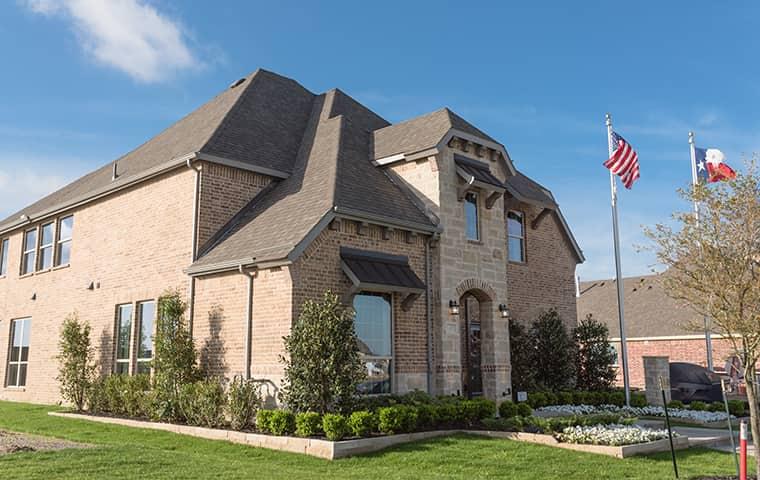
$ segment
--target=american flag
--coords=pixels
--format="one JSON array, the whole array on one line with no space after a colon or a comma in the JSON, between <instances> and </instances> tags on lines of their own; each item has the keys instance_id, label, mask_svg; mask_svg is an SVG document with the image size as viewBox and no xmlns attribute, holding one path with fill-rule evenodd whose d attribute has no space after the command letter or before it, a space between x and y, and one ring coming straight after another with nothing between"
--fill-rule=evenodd
<instances>
[{"instance_id":1,"label":"american flag","mask_svg":"<svg viewBox=\"0 0 760 480\"><path fill-rule=\"evenodd\" d=\"M631 145L625 141L622 136L613 131L612 136L613 145L615 149L610 157L604 164L612 173L621 177L621 180L626 189L630 189L635 181L640 177L640 170L638 160L638 155Z\"/></svg>"}]
</instances>

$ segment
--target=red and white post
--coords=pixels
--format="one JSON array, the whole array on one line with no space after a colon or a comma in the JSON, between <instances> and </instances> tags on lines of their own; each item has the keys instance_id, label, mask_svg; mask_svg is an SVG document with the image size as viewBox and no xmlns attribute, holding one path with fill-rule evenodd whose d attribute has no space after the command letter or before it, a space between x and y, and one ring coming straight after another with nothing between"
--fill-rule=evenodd
<instances>
[{"instance_id":1,"label":"red and white post","mask_svg":"<svg viewBox=\"0 0 760 480\"><path fill-rule=\"evenodd\" d=\"M747 439L748 441L747 422L743 420L740 424L740 445L739 480L747 480Z\"/></svg>"}]
</instances>

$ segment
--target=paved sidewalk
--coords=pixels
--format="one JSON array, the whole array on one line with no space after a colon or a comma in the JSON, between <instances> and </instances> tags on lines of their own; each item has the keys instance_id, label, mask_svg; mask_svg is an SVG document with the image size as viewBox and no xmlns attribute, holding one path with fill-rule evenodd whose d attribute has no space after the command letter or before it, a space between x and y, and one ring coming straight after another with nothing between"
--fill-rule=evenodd
<instances>
[{"instance_id":1,"label":"paved sidewalk","mask_svg":"<svg viewBox=\"0 0 760 480\"><path fill-rule=\"evenodd\" d=\"M693 427L675 426L671 429L677 433L689 437L689 447L700 446L727 452L731 452L731 443L728 429L720 429ZM652 420L642 420L635 422L639 425L654 428L665 428L664 421ZM733 431L734 435L735 443L738 449L738 431ZM748 453L754 456L754 447L750 444L748 447Z\"/></svg>"}]
</instances>

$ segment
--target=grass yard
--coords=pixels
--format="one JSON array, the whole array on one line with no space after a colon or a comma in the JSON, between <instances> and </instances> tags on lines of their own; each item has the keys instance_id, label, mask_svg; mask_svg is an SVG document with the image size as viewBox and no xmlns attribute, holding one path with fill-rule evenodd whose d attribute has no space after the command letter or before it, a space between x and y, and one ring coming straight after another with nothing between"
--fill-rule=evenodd
<instances>
[{"instance_id":1,"label":"grass yard","mask_svg":"<svg viewBox=\"0 0 760 480\"><path fill-rule=\"evenodd\" d=\"M154 479L185 478L337 479L360 478L389 480L405 478L424 479L440 478L455 479L503 478L515 480L554 479L570 480L619 479L673 479L669 453L623 460L504 440L459 436L409 444L374 454L331 462L301 455L277 452L217 441L199 439L158 431L138 429L48 416L47 412L56 407L0 402L0 429L44 435L95 445L95 448L33 453L17 453L0 457L0 472L8 473L13 479L144 478ZM730 474L733 470L733 461L728 454L701 449L678 452L681 479L703 474Z\"/></svg>"}]
</instances>

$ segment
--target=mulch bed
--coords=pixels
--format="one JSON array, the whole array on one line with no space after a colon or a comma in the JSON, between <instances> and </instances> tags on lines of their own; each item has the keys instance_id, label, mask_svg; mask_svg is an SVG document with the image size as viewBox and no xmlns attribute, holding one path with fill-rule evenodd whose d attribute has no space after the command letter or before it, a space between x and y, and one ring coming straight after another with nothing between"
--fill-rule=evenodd
<instances>
[{"instance_id":1,"label":"mulch bed","mask_svg":"<svg viewBox=\"0 0 760 480\"><path fill-rule=\"evenodd\" d=\"M88 448L89 445L63 440L39 436L0 430L0 455L22 452L51 451L71 448Z\"/></svg>"}]
</instances>

